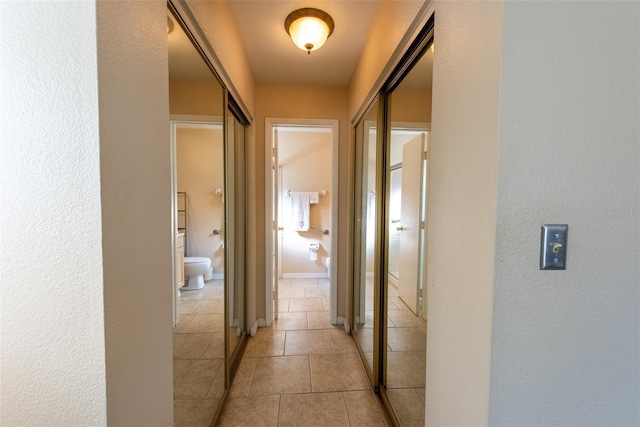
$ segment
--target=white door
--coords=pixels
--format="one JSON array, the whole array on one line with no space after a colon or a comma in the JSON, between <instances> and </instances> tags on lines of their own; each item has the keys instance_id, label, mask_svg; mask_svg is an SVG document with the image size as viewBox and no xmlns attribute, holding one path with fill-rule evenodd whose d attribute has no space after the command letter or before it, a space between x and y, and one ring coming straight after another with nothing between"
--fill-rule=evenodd
<instances>
[{"instance_id":1,"label":"white door","mask_svg":"<svg viewBox=\"0 0 640 427\"><path fill-rule=\"evenodd\" d=\"M419 275L420 265L419 261L420 247L420 232L422 180L422 171L424 147L423 134L418 135L403 146L402 159L402 186L401 209L401 221L396 230L400 231L399 256L398 292L400 297L411 310L417 314L418 308Z\"/></svg>"},{"instance_id":2,"label":"white door","mask_svg":"<svg viewBox=\"0 0 640 427\"><path fill-rule=\"evenodd\" d=\"M278 159L278 129L274 127L273 132L272 159L271 163L272 175L272 232L271 249L272 255L271 282L273 301L273 315L274 319L278 319L278 287L279 265L278 259L279 245L278 209L279 187L278 180L279 176Z\"/></svg>"}]
</instances>

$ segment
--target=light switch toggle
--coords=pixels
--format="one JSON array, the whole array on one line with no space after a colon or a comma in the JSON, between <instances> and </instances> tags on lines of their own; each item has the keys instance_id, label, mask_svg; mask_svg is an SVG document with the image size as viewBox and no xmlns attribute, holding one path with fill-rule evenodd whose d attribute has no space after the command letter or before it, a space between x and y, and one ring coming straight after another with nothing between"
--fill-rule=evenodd
<instances>
[{"instance_id":1,"label":"light switch toggle","mask_svg":"<svg viewBox=\"0 0 640 427\"><path fill-rule=\"evenodd\" d=\"M542 226L541 233L540 270L562 270L566 269L566 252L568 228L568 224L546 224Z\"/></svg>"}]
</instances>

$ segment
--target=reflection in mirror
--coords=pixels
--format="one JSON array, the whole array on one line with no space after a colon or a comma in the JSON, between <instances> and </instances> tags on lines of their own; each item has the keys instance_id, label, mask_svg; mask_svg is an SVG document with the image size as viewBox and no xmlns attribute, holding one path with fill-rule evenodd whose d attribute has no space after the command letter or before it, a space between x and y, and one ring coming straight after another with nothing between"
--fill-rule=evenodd
<instances>
[{"instance_id":1,"label":"reflection in mirror","mask_svg":"<svg viewBox=\"0 0 640 427\"><path fill-rule=\"evenodd\" d=\"M169 13L169 17L173 22L173 30L168 34L169 56L169 95L174 165L174 213L176 234L176 287L181 286L176 293L176 324L173 335L174 379L174 425L211 425L226 388L224 278L225 270L224 219L224 128L222 120L224 109L224 89L176 20Z\"/></svg>"},{"instance_id":2,"label":"reflection in mirror","mask_svg":"<svg viewBox=\"0 0 640 427\"><path fill-rule=\"evenodd\" d=\"M354 316L352 332L367 363L369 374L373 381L374 322L374 257L376 226L376 203L377 133L378 100L377 99L356 127L356 194L358 198L356 204L356 214L357 224L355 232L354 271L354 287L353 310Z\"/></svg>"},{"instance_id":3,"label":"reflection in mirror","mask_svg":"<svg viewBox=\"0 0 640 427\"><path fill-rule=\"evenodd\" d=\"M424 54L391 95L389 155L390 153L389 218L388 248L389 274L385 281L387 299L387 345L385 349L386 383L386 392L401 425L424 425L426 360L426 292L424 288L426 231L426 175L428 140L430 132L431 112L431 91L433 51L427 48Z\"/></svg>"},{"instance_id":4,"label":"reflection in mirror","mask_svg":"<svg viewBox=\"0 0 640 427\"><path fill-rule=\"evenodd\" d=\"M226 187L227 199L227 216L228 258L227 279L229 284L227 305L228 327L228 360L234 360L234 356L244 332L244 295L245 271L244 258L245 248L244 244L245 240L245 141L244 126L232 112L228 110L227 121L227 174L229 178Z\"/></svg>"}]
</instances>

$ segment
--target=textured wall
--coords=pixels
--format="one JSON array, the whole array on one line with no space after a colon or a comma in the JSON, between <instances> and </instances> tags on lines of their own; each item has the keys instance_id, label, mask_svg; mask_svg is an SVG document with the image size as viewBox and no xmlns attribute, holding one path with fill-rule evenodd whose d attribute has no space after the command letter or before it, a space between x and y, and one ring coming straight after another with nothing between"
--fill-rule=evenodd
<instances>
[{"instance_id":1,"label":"textured wall","mask_svg":"<svg viewBox=\"0 0 640 427\"><path fill-rule=\"evenodd\" d=\"M171 184L168 89L168 52L166 28L167 3L159 0L152 1L98 2L98 54L100 126L100 155L103 226L104 282L108 420L111 425L161 426L173 424L172 364L172 271Z\"/></svg>"},{"instance_id":2,"label":"textured wall","mask_svg":"<svg viewBox=\"0 0 640 427\"><path fill-rule=\"evenodd\" d=\"M0 40L0 97L2 101L0 135L0 225L0 311L1 315L0 332L0 426L52 425L106 425L104 324L103 313L98 107L96 36L96 4L91 2L0 2Z\"/></svg>"},{"instance_id":3,"label":"textured wall","mask_svg":"<svg viewBox=\"0 0 640 427\"><path fill-rule=\"evenodd\" d=\"M507 2L505 6L498 189L495 301L490 422L495 425L640 425L640 376L640 189L640 2ZM567 269L563 271L542 271L538 270L540 225L544 223L569 223Z\"/></svg>"},{"instance_id":4,"label":"textured wall","mask_svg":"<svg viewBox=\"0 0 640 427\"><path fill-rule=\"evenodd\" d=\"M427 386L426 419L428 425L487 425L488 418L494 261L497 146L498 138L500 60L501 54L502 2L450 1L435 3L435 48L433 78L432 132L429 175L427 272L428 276Z\"/></svg>"}]
</instances>

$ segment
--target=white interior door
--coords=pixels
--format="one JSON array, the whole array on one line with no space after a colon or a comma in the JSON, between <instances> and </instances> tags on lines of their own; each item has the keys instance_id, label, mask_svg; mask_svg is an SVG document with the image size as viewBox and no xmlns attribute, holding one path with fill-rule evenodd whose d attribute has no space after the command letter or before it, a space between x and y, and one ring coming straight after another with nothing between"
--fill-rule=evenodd
<instances>
[{"instance_id":1,"label":"white interior door","mask_svg":"<svg viewBox=\"0 0 640 427\"><path fill-rule=\"evenodd\" d=\"M272 255L271 282L273 301L273 315L274 319L278 319L278 287L279 265L279 225L278 227L279 209L279 179L278 156L278 129L274 127L273 132L272 157L271 165L272 175L272 230L271 249Z\"/></svg>"},{"instance_id":2,"label":"white interior door","mask_svg":"<svg viewBox=\"0 0 640 427\"><path fill-rule=\"evenodd\" d=\"M401 209L401 221L396 230L400 231L398 289L399 296L412 311L417 314L418 308L419 271L420 267L419 258L421 203L422 166L423 162L423 138L421 134L403 145L402 154L402 186Z\"/></svg>"}]
</instances>

